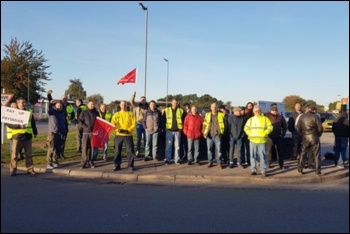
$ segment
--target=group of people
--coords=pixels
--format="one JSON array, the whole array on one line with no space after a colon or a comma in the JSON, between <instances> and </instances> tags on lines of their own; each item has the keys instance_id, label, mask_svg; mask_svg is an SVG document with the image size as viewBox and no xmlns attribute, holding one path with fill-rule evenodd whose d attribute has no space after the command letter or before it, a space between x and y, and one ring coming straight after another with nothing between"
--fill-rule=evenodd
<instances>
[{"instance_id":1,"label":"group of people","mask_svg":"<svg viewBox=\"0 0 350 234\"><path fill-rule=\"evenodd\" d=\"M142 140L145 148L144 161L160 159L160 149L159 145L164 144L164 163L168 166L173 160L175 164L183 164L183 158L187 158L187 165L199 164L200 150L200 139L205 139L208 163L206 167L211 168L215 163L217 168L222 169L222 164L227 163L230 169L236 165L244 168L244 164L251 167L251 175L257 175L258 167L262 176L266 176L267 168L271 168L273 151L275 151L280 170L284 169L284 152L283 139L288 129L292 133L293 141L293 156L291 160L298 159L298 173L302 174L305 167L311 167L314 161L316 175L321 175L321 163L320 140L323 130L320 118L315 113L317 109L313 106L307 106L302 114L300 103L295 103L295 109L287 123L284 117L278 112L277 104L271 104L269 113L261 113L260 107L250 102L244 107L234 107L230 115L224 106L218 106L216 102L211 104L210 111L203 116L199 114L196 105L190 106L187 102L181 107L176 99L171 100L171 106L159 110L155 101L146 102L146 97L142 96L139 102L135 102L136 91L132 94L130 102L134 110L129 111L126 100L119 103L120 110L113 114L109 113L105 104L100 104L98 111L93 101L88 99L86 107L80 99L76 100L77 111L67 101L66 96L62 96L61 100L53 100L51 94L53 90L49 90L48 95L49 104L48 115L48 137L47 168L52 169L60 166L57 159L64 158L65 141L68 133L68 125L75 119L77 131L77 152L81 153L81 169L88 168L94 168L99 149L91 145L93 127L98 116L114 125L114 171L120 170L122 162L122 147L125 142L128 169L134 172L134 158L140 155ZM7 125L12 131L12 149L10 169L11 175L15 175L20 147L24 148L26 159L26 166L29 174L35 174L31 157L31 139L38 134L32 113L28 125ZM342 113L339 118L334 124L336 166L343 166L346 159L346 151L348 140L348 119L346 113ZM17 108L25 110L25 101L22 97L17 102ZM103 160L107 161L108 139L103 150ZM135 128L137 133L136 150L134 145L133 134Z\"/></svg>"}]
</instances>

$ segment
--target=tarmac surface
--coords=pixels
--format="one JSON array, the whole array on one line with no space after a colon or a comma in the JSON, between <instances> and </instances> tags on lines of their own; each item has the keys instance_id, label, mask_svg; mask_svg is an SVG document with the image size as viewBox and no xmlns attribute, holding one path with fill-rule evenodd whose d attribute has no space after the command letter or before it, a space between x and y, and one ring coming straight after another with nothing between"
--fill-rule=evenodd
<instances>
[{"instance_id":1,"label":"tarmac surface","mask_svg":"<svg viewBox=\"0 0 350 234\"><path fill-rule=\"evenodd\" d=\"M134 171L130 171L127 167L127 161L123 156L123 162L119 171L113 171L115 163L111 160L106 162L98 159L95 163L96 168L80 168L80 162L61 162L61 168L47 169L45 165L34 166L35 171L39 173L53 173L58 175L73 176L81 178L104 179L121 182L131 182L154 183L164 182L173 183L231 183L236 184L240 183L261 184L287 184L310 183L317 183L340 179L349 176L349 168L347 163L345 168L335 167L333 160L322 159L321 166L322 176L315 175L315 169L304 169L302 175L297 173L297 161L285 160L284 163L285 169L280 169L277 162L272 163L272 168L268 168L265 177L260 174L258 169L257 175L251 175L250 167L246 164L244 167L236 166L233 169L223 164L223 169L219 169L215 164L210 168L207 167L207 161L202 161L199 166L194 164L189 165L185 162L179 165L172 163L166 166L163 161L151 160L153 161L144 161L143 158L135 158ZM26 173L26 167L18 167L18 173ZM6 168L8 171L8 165L4 165Z\"/></svg>"}]
</instances>

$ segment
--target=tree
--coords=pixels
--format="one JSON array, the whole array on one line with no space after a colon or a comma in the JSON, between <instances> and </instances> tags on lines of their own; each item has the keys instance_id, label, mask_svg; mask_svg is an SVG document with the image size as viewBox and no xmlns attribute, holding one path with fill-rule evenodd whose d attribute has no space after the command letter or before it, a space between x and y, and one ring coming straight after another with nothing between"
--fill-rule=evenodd
<instances>
[{"instance_id":1,"label":"tree","mask_svg":"<svg viewBox=\"0 0 350 234\"><path fill-rule=\"evenodd\" d=\"M300 103L302 107L305 106L306 102L307 101L299 96L295 95L289 95L291 96L287 96L281 101L286 104L286 111L294 111L294 107L296 103Z\"/></svg>"},{"instance_id":2,"label":"tree","mask_svg":"<svg viewBox=\"0 0 350 234\"><path fill-rule=\"evenodd\" d=\"M85 100L86 98L86 92L83 87L81 82L80 79L71 79L70 82L71 83L66 91L65 90L65 95L71 99L81 99Z\"/></svg>"},{"instance_id":3,"label":"tree","mask_svg":"<svg viewBox=\"0 0 350 234\"><path fill-rule=\"evenodd\" d=\"M14 93L14 99L21 97L26 98L31 103L36 103L40 97L40 93L45 91L44 86L46 85L46 81L52 80L47 77L52 74L45 71L50 67L43 64L47 61L41 51L34 49L32 44L28 41L23 42L22 44L18 42L16 38L12 39L11 40L10 44L4 44L4 48L3 51L5 54L1 61L1 88L5 89L6 93ZM27 96L29 91L29 97Z\"/></svg>"},{"instance_id":4,"label":"tree","mask_svg":"<svg viewBox=\"0 0 350 234\"><path fill-rule=\"evenodd\" d=\"M204 94L203 96L199 97L196 104L198 109L206 109L210 108L210 105L214 102L216 102L218 106L222 105L223 103L222 101L218 100L217 99L212 97L208 94Z\"/></svg>"},{"instance_id":5,"label":"tree","mask_svg":"<svg viewBox=\"0 0 350 234\"><path fill-rule=\"evenodd\" d=\"M87 96L87 100L92 100L94 103L96 107L100 105L102 102L103 104L103 100L104 100L102 96L99 94L94 94L92 95L88 97Z\"/></svg>"}]
</instances>

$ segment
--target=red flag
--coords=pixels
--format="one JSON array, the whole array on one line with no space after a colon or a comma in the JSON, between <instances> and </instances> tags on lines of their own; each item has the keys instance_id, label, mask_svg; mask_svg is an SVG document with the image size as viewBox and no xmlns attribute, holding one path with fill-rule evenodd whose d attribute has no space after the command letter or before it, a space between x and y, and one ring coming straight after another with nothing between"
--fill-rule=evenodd
<instances>
[{"instance_id":1,"label":"red flag","mask_svg":"<svg viewBox=\"0 0 350 234\"><path fill-rule=\"evenodd\" d=\"M136 83L137 72L137 68L134 69L130 72L121 78L117 83L119 86L119 84L123 84L124 85L126 83Z\"/></svg>"},{"instance_id":2,"label":"red flag","mask_svg":"<svg viewBox=\"0 0 350 234\"><path fill-rule=\"evenodd\" d=\"M105 144L107 141L109 136L114 129L115 127L114 125L106 121L99 117L97 117L94 124L93 132L92 136L91 143L93 147L102 148L104 148Z\"/></svg>"}]
</instances>

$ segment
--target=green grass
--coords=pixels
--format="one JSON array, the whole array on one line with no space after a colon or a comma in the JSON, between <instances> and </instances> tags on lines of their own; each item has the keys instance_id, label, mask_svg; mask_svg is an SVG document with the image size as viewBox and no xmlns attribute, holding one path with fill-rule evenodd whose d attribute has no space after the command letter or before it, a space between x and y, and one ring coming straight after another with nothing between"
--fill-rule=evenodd
<instances>
[{"instance_id":1,"label":"green grass","mask_svg":"<svg viewBox=\"0 0 350 234\"><path fill-rule=\"evenodd\" d=\"M47 136L47 133L41 133L35 138L33 138L32 145L32 155L34 165L46 164L47 152L48 148L45 148ZM76 161L81 161L81 153L76 152L76 130L69 130L66 142L64 154L66 158L63 162ZM3 144L1 148L1 157L2 163L9 163L10 159L9 140L5 139ZM114 154L114 132L110 136L108 146L108 158L112 158ZM98 154L98 158L101 158L102 153L102 149L100 149ZM123 148L122 156L125 156L125 144ZM19 161L19 165L24 165L24 160ZM136 132L133 137L136 146ZM143 150L143 147L140 149Z\"/></svg>"}]
</instances>

